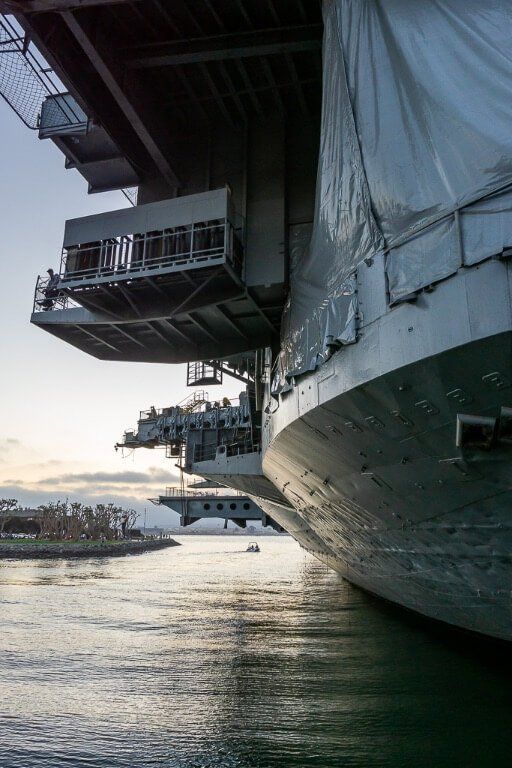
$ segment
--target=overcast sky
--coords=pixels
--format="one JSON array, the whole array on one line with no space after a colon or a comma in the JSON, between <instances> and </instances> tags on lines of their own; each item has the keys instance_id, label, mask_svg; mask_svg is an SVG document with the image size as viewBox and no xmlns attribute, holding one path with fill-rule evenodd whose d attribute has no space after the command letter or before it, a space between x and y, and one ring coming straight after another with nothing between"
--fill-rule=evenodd
<instances>
[{"instance_id":1,"label":"overcast sky","mask_svg":"<svg viewBox=\"0 0 512 768\"><path fill-rule=\"evenodd\" d=\"M89 356L29 324L35 279L50 266L58 268L65 219L124 207L128 204L121 192L87 195L87 184L76 170L65 170L63 154L49 141L38 141L37 133L26 128L0 98L0 198L2 275L0 281L1 353L0 382L0 497L15 497L24 505L34 506L53 498L89 501L113 501L142 510L147 506L149 522L176 524L176 516L146 502L178 478L172 460L166 460L162 451L140 449L125 459L112 448L127 427L135 426L139 410L175 404L191 393L185 386L185 366L104 362ZM240 385L228 381L222 390L233 396ZM212 396L219 397L220 388L212 388Z\"/></svg>"}]
</instances>

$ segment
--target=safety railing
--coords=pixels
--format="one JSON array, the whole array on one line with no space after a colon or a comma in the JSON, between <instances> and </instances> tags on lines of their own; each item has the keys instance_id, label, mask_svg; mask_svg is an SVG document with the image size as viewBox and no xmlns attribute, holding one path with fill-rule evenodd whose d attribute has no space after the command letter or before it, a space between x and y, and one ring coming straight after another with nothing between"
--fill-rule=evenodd
<instances>
[{"instance_id":1,"label":"safety railing","mask_svg":"<svg viewBox=\"0 0 512 768\"><path fill-rule=\"evenodd\" d=\"M221 364L217 361L195 361L187 363L187 386L195 386L206 383L209 385L222 384L223 378L223 372Z\"/></svg>"},{"instance_id":2,"label":"safety railing","mask_svg":"<svg viewBox=\"0 0 512 768\"><path fill-rule=\"evenodd\" d=\"M186 398L178 404L182 411L189 413L197 412L200 408L206 407L206 404L209 403L209 394L203 390L195 390L192 395Z\"/></svg>"},{"instance_id":3,"label":"safety railing","mask_svg":"<svg viewBox=\"0 0 512 768\"><path fill-rule=\"evenodd\" d=\"M152 407L146 410L140 411L139 421L156 419L162 416L167 416L177 408L181 409L184 413L191 413L197 410L196 409L206 405L209 400L209 394L206 392L201 390L197 390L190 396L179 402L175 407L159 408Z\"/></svg>"},{"instance_id":4,"label":"safety railing","mask_svg":"<svg viewBox=\"0 0 512 768\"><path fill-rule=\"evenodd\" d=\"M139 274L161 270L172 266L179 267L195 264L203 266L218 262L219 257L225 257L237 272L241 272L242 260L242 248L234 229L227 219L217 223L194 224L189 227L180 227L162 232L126 236L64 249L61 261L58 288L50 287L48 278L38 276L35 289L33 312L78 306L64 289L73 281L73 289L77 281L86 288L93 285L94 280L101 277L109 277L114 280L124 278L135 278Z\"/></svg>"},{"instance_id":5,"label":"safety railing","mask_svg":"<svg viewBox=\"0 0 512 768\"><path fill-rule=\"evenodd\" d=\"M52 310L61 310L80 306L60 288L60 282L56 285L50 285L50 277L38 276L34 292L33 313L44 312Z\"/></svg>"},{"instance_id":6,"label":"safety railing","mask_svg":"<svg viewBox=\"0 0 512 768\"><path fill-rule=\"evenodd\" d=\"M182 488L178 486L171 486L166 487L164 497L167 498L185 497L190 498L198 497L202 498L215 496L216 497L224 497L229 496L238 497L245 496L242 492L227 488L219 489L212 489L205 491L187 488Z\"/></svg>"},{"instance_id":7,"label":"safety railing","mask_svg":"<svg viewBox=\"0 0 512 768\"><path fill-rule=\"evenodd\" d=\"M152 407L139 412L139 421L154 420L159 418L173 415L178 408L184 414L202 413L213 411L225 411L230 408L236 408L240 406L240 397L234 397L229 398L225 397L217 401L210 401L208 392L201 390L196 390L193 395L186 398L178 403L174 406L159 408Z\"/></svg>"},{"instance_id":8,"label":"safety railing","mask_svg":"<svg viewBox=\"0 0 512 768\"><path fill-rule=\"evenodd\" d=\"M40 116L43 102L47 99L56 98L53 107L63 125L68 126L81 121L83 113L77 107L76 103L59 103L58 98L62 96L62 84L13 16L0 15L0 94L28 128L36 130L40 127Z\"/></svg>"},{"instance_id":9,"label":"safety railing","mask_svg":"<svg viewBox=\"0 0 512 768\"><path fill-rule=\"evenodd\" d=\"M242 247L234 228L228 220L224 219L171 228L161 231L133 234L68 247L63 250L60 271L62 282L81 280L88 281L103 277L116 278L136 277L141 272L153 272L174 267L178 268L192 265L205 266L224 257L236 271L240 272L242 264Z\"/></svg>"}]
</instances>

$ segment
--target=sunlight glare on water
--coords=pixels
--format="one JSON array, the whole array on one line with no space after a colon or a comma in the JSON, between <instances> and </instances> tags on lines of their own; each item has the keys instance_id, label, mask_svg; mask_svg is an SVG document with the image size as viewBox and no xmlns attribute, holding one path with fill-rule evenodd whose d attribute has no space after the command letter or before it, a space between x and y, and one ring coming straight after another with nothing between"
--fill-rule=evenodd
<instances>
[{"instance_id":1,"label":"sunlight glare on water","mask_svg":"<svg viewBox=\"0 0 512 768\"><path fill-rule=\"evenodd\" d=\"M509 765L512 746L510 668L490 650L466 648L462 639L424 626L358 591L301 550L290 537L260 537L261 554L246 554L247 537L181 536L182 546L140 556L86 561L0 561L0 768L122 768L166 766L170 768L332 768L341 766L405 768Z\"/></svg>"}]
</instances>

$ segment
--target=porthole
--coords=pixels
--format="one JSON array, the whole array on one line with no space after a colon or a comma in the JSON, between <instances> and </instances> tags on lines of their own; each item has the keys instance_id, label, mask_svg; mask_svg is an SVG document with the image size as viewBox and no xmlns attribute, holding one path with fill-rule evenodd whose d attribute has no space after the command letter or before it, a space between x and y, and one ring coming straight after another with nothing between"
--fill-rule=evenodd
<instances>
[{"instance_id":1,"label":"porthole","mask_svg":"<svg viewBox=\"0 0 512 768\"><path fill-rule=\"evenodd\" d=\"M204 510L206 511L210 510L210 505L209 503L205 503L203 506Z\"/></svg>"},{"instance_id":2,"label":"porthole","mask_svg":"<svg viewBox=\"0 0 512 768\"><path fill-rule=\"evenodd\" d=\"M221 511L222 509L223 511L224 505L222 503L218 503L217 506L217 510Z\"/></svg>"},{"instance_id":3,"label":"porthole","mask_svg":"<svg viewBox=\"0 0 512 768\"><path fill-rule=\"evenodd\" d=\"M246 503L243 504L243 509L247 511L248 510L250 509L250 504L246 502Z\"/></svg>"},{"instance_id":4,"label":"porthole","mask_svg":"<svg viewBox=\"0 0 512 768\"><path fill-rule=\"evenodd\" d=\"M230 509L232 510L236 510L237 506L235 503L231 503L230 505Z\"/></svg>"}]
</instances>

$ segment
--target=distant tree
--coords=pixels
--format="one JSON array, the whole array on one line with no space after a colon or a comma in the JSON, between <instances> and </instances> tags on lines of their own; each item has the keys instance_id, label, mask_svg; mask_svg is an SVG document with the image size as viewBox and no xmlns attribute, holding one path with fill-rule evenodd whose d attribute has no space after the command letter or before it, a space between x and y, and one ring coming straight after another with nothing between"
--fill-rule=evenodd
<instances>
[{"instance_id":1,"label":"distant tree","mask_svg":"<svg viewBox=\"0 0 512 768\"><path fill-rule=\"evenodd\" d=\"M7 514L19 509L19 505L17 499L0 499L0 514Z\"/></svg>"},{"instance_id":2,"label":"distant tree","mask_svg":"<svg viewBox=\"0 0 512 768\"><path fill-rule=\"evenodd\" d=\"M123 515L128 515L127 529L132 528L137 517L136 510L127 510L112 503L106 504L98 504L94 507L77 502L72 503L57 501L42 505L38 508L41 524L41 538L58 539L77 539L84 535L91 539L96 540L102 539L111 540L117 537Z\"/></svg>"},{"instance_id":3,"label":"distant tree","mask_svg":"<svg viewBox=\"0 0 512 768\"><path fill-rule=\"evenodd\" d=\"M127 530L133 528L138 517L138 514L136 510L132 509L127 509L129 510L125 510L125 512L128 516Z\"/></svg>"},{"instance_id":4,"label":"distant tree","mask_svg":"<svg viewBox=\"0 0 512 768\"><path fill-rule=\"evenodd\" d=\"M41 527L41 538L56 539L61 539L65 538L67 530L67 516L68 506L67 502L51 502L39 506L38 509Z\"/></svg>"},{"instance_id":5,"label":"distant tree","mask_svg":"<svg viewBox=\"0 0 512 768\"><path fill-rule=\"evenodd\" d=\"M0 532L2 532L7 521L9 517L14 515L20 509L17 499L0 499Z\"/></svg>"}]
</instances>

